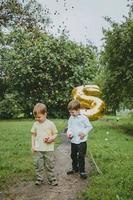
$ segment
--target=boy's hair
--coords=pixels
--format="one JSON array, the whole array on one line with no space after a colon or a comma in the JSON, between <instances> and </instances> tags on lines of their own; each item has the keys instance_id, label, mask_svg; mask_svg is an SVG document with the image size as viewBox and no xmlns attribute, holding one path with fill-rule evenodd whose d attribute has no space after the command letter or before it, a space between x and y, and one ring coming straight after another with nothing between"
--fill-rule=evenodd
<instances>
[{"instance_id":1,"label":"boy's hair","mask_svg":"<svg viewBox=\"0 0 133 200\"><path fill-rule=\"evenodd\" d=\"M47 113L47 108L45 104L41 103L37 103L34 107L33 111L33 115L36 116L38 114L43 114Z\"/></svg>"},{"instance_id":2,"label":"boy's hair","mask_svg":"<svg viewBox=\"0 0 133 200\"><path fill-rule=\"evenodd\" d=\"M76 110L80 109L80 102L77 100L73 100L69 102L67 109L70 110Z\"/></svg>"}]
</instances>

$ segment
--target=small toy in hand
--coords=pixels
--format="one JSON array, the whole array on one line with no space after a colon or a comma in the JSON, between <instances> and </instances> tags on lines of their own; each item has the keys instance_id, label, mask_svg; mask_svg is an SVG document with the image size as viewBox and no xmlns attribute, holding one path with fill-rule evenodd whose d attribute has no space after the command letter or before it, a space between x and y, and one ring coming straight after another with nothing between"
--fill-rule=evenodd
<instances>
[{"instance_id":1,"label":"small toy in hand","mask_svg":"<svg viewBox=\"0 0 133 200\"><path fill-rule=\"evenodd\" d=\"M49 138L49 136L46 136L43 140L45 141L43 142L48 142Z\"/></svg>"},{"instance_id":2,"label":"small toy in hand","mask_svg":"<svg viewBox=\"0 0 133 200\"><path fill-rule=\"evenodd\" d=\"M50 143L49 144L53 142L54 142L54 140L52 136L47 136L42 140L46 143Z\"/></svg>"},{"instance_id":3,"label":"small toy in hand","mask_svg":"<svg viewBox=\"0 0 133 200\"><path fill-rule=\"evenodd\" d=\"M70 133L67 133L67 137L68 139L72 139L73 137L72 133L68 132Z\"/></svg>"}]
</instances>

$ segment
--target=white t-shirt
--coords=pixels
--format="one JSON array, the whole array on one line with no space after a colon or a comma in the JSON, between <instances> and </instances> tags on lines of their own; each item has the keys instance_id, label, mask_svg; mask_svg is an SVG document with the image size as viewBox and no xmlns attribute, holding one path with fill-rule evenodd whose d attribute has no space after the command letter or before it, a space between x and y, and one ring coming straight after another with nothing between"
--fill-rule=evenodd
<instances>
[{"instance_id":1,"label":"white t-shirt","mask_svg":"<svg viewBox=\"0 0 133 200\"><path fill-rule=\"evenodd\" d=\"M71 133L72 137L73 136L71 140L71 143L77 144L81 144L79 143L87 141L88 134L91 129L93 128L92 125L87 117L82 114L77 115L79 116L73 117L75 116L70 116L69 120L68 121L68 128L67 133ZM85 137L81 140L79 136L79 133L84 133L85 135Z\"/></svg>"},{"instance_id":2,"label":"white t-shirt","mask_svg":"<svg viewBox=\"0 0 133 200\"><path fill-rule=\"evenodd\" d=\"M54 151L54 142L50 143L47 143L42 140L45 138L45 137L53 135L57 133L58 132L56 127L54 123L51 121L47 119L42 123L37 122L39 121L34 122L33 127L32 125L31 131L32 133L36 133L35 142L35 150L38 151Z\"/></svg>"}]
</instances>

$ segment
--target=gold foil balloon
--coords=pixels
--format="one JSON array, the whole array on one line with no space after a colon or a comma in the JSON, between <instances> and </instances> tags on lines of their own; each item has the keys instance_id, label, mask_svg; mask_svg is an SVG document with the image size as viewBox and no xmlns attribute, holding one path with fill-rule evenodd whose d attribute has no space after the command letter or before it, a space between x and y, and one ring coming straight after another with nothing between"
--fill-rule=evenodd
<instances>
[{"instance_id":1,"label":"gold foil balloon","mask_svg":"<svg viewBox=\"0 0 133 200\"><path fill-rule=\"evenodd\" d=\"M104 101L100 99L101 92L99 87L96 85L86 85L84 86L80 86L76 87L72 90L72 94L73 98L78 100L80 101L81 109L81 113L85 115L91 120L96 120L100 118L104 115L105 105Z\"/></svg>"}]
</instances>

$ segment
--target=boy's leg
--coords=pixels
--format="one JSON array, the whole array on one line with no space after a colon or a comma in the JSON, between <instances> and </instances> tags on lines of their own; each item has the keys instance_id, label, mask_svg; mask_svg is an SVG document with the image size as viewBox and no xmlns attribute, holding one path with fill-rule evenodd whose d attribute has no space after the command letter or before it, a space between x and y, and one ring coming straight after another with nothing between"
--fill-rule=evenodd
<instances>
[{"instance_id":1,"label":"boy's leg","mask_svg":"<svg viewBox=\"0 0 133 200\"><path fill-rule=\"evenodd\" d=\"M86 174L85 173L85 158L87 147L87 143L86 142L82 142L81 144L80 142L79 149L79 159L78 157L79 161L79 170L81 177L86 178L87 178Z\"/></svg>"},{"instance_id":2,"label":"boy's leg","mask_svg":"<svg viewBox=\"0 0 133 200\"><path fill-rule=\"evenodd\" d=\"M49 184L54 185L58 185L55 175L54 170L55 161L54 156L54 152L52 151L48 152L44 152L44 160L45 160L44 164L47 177L48 181Z\"/></svg>"},{"instance_id":3,"label":"boy's leg","mask_svg":"<svg viewBox=\"0 0 133 200\"><path fill-rule=\"evenodd\" d=\"M72 164L72 168L74 171L78 171L78 145L76 144L71 143L71 154Z\"/></svg>"},{"instance_id":4,"label":"boy's leg","mask_svg":"<svg viewBox=\"0 0 133 200\"><path fill-rule=\"evenodd\" d=\"M35 184L39 185L40 182L40 185L43 181L44 175L44 167L43 154L40 152L35 152L34 157L34 163L36 175L36 183Z\"/></svg>"},{"instance_id":5,"label":"boy's leg","mask_svg":"<svg viewBox=\"0 0 133 200\"><path fill-rule=\"evenodd\" d=\"M72 170L68 171L67 174L72 174L76 172L78 172L78 145L73 143L71 143L71 152L72 166Z\"/></svg>"}]
</instances>

